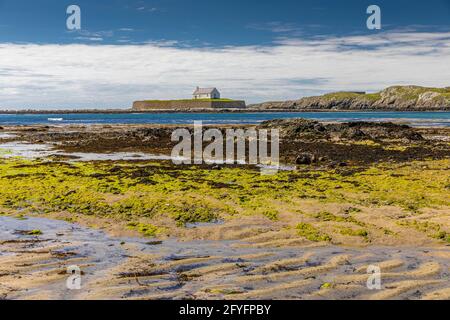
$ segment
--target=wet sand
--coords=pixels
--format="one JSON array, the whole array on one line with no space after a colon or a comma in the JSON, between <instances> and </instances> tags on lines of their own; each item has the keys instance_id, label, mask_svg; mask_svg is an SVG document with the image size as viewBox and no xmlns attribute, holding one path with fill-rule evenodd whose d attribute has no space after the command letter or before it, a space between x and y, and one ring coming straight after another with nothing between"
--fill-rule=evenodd
<instances>
[{"instance_id":1,"label":"wet sand","mask_svg":"<svg viewBox=\"0 0 450 320\"><path fill-rule=\"evenodd\" d=\"M61 221L36 218L21 220L9 217L0 217L0 294L3 299L393 299L450 299L449 282L450 248L378 247L354 248L330 246L297 246L281 248L258 248L243 246L241 241L196 241L180 242L173 239L160 241L148 239L107 237L104 233ZM382 290L369 290L366 285L369 275L366 268L371 264L381 267ZM72 265L79 265L82 271L81 290L69 290L66 285L68 277L67 268ZM29 230L30 226L42 230L42 235L36 236L18 235L17 230Z\"/></svg>"}]
</instances>

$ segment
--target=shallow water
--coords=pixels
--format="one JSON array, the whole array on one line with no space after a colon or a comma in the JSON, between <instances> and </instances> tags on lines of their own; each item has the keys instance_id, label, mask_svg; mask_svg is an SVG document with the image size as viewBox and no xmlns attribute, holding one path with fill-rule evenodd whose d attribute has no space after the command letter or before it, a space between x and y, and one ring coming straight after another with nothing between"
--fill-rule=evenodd
<instances>
[{"instance_id":1,"label":"shallow water","mask_svg":"<svg viewBox=\"0 0 450 320\"><path fill-rule=\"evenodd\" d=\"M48 144L35 144L23 142L9 142L7 143L0 144L0 150L4 151L1 157L6 158L20 157L27 159L45 158L53 156L67 157L73 161L102 161L135 160L171 160L171 156L155 155L139 152L125 152L103 153L84 153L80 152L70 153L63 152L55 149L55 146Z\"/></svg>"},{"instance_id":2,"label":"shallow water","mask_svg":"<svg viewBox=\"0 0 450 320\"><path fill-rule=\"evenodd\" d=\"M15 136L17 135L5 133L0 133L0 139L9 139L17 137Z\"/></svg>"},{"instance_id":3,"label":"shallow water","mask_svg":"<svg viewBox=\"0 0 450 320\"><path fill-rule=\"evenodd\" d=\"M8 240L31 239L36 238L36 236L29 236L18 233L17 231L42 230L43 235L37 238L44 238L49 241L69 243L73 244L80 243L78 250L78 254L82 256L89 256L101 263L108 263L104 259L106 256L110 262L113 258L116 262L118 257L114 253L117 249L110 249L110 245L116 242L108 238L102 231L82 227L78 225L59 220L55 220L43 218L28 217L24 218L19 218L4 216L0 216L0 239L3 241Z\"/></svg>"},{"instance_id":4,"label":"shallow water","mask_svg":"<svg viewBox=\"0 0 450 320\"><path fill-rule=\"evenodd\" d=\"M33 159L43 157L48 157L54 153L52 146L47 144L33 144L22 142L8 142L6 143L1 143L0 148L3 152L1 156L2 158L6 158L21 157L27 159Z\"/></svg>"},{"instance_id":5,"label":"shallow water","mask_svg":"<svg viewBox=\"0 0 450 320\"><path fill-rule=\"evenodd\" d=\"M123 152L103 153L81 152L76 152L68 153L57 150L55 146L48 144L34 144L23 142L10 142L6 143L0 144L0 158L11 158L18 157L32 160L32 159L56 157L66 158L68 162L110 161L148 160L165 160L182 161L184 158L161 155L156 155L140 152ZM257 167L260 168L263 174L271 174L280 171L291 171L297 168L294 166L281 164L279 165L272 165L258 164ZM224 161L208 162L210 163L224 165ZM237 163L243 165L247 165L244 163Z\"/></svg>"},{"instance_id":6,"label":"shallow water","mask_svg":"<svg viewBox=\"0 0 450 320\"><path fill-rule=\"evenodd\" d=\"M115 265L124 259L125 253L120 247L120 242L115 239L111 239L102 232L97 230L85 228L78 225L62 221L31 217L25 218L17 218L0 216L0 241L24 241L38 239L43 242L30 243L27 247L28 250L39 250L53 245L61 247L52 251L53 253L66 254L72 258L86 258L85 263L89 263L89 267L84 270L85 276L85 280L88 281L96 276L103 271ZM55 292L63 299L73 298L76 292L66 289L65 281L60 283L50 283L34 290L29 290L28 294L32 294L41 290L50 290ZM29 231L31 230L40 230L43 234L39 236L30 236L21 234L19 231ZM0 250L0 258L11 253Z\"/></svg>"},{"instance_id":7,"label":"shallow water","mask_svg":"<svg viewBox=\"0 0 450 320\"><path fill-rule=\"evenodd\" d=\"M191 124L195 121L201 120L206 124L257 124L265 120L295 118L303 118L324 121L336 121L340 122L357 121L397 121L415 126L427 126L450 127L450 112L258 112L255 113L153 113L135 114L131 113L119 114L106 114L108 113L93 114L0 114L0 125L20 125L43 124L61 125L68 124Z\"/></svg>"}]
</instances>

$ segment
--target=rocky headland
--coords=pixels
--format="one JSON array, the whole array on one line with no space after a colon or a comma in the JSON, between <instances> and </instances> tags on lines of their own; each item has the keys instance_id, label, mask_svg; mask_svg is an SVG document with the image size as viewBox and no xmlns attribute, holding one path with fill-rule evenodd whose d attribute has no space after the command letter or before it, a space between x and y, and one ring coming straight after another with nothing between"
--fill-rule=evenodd
<instances>
[{"instance_id":1,"label":"rocky headland","mask_svg":"<svg viewBox=\"0 0 450 320\"><path fill-rule=\"evenodd\" d=\"M442 88L432 88L416 86L393 86L376 93L352 92L338 92L326 94L321 96L307 97L298 100L267 102L257 104L249 105L249 109L266 110L290 110L294 111L311 110L378 110L401 111L450 111L450 87Z\"/></svg>"}]
</instances>

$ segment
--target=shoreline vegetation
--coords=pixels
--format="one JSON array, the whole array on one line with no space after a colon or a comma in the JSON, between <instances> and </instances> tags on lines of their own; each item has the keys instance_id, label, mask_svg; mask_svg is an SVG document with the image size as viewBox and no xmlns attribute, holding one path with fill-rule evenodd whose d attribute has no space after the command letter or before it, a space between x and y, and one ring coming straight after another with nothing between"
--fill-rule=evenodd
<instances>
[{"instance_id":1,"label":"shoreline vegetation","mask_svg":"<svg viewBox=\"0 0 450 320\"><path fill-rule=\"evenodd\" d=\"M450 87L442 88L431 88L415 86L393 86L376 93L354 92L335 92L316 97L307 97L297 100L266 102L248 105L242 108L216 108L190 107L156 108L144 110L140 108L106 109L74 109L68 110L64 109L44 110L34 109L12 110L0 110L0 114L49 114L90 113L97 114L101 113L110 114L145 113L244 113L267 112L342 112L348 111L371 112L402 111L434 112L450 111ZM144 103L163 103L169 106L173 103L180 104L184 102L191 104L196 101L200 103L225 103L242 102L238 100L221 98L223 99L207 99L147 100L140 101Z\"/></svg>"},{"instance_id":2,"label":"shoreline vegetation","mask_svg":"<svg viewBox=\"0 0 450 320\"><path fill-rule=\"evenodd\" d=\"M448 199L450 184L450 128L416 128L390 123L325 123L302 119L266 121L258 125L240 125L235 128L280 129L280 161L294 168L267 176L261 175L258 167L249 165L175 165L169 160L146 160L141 154L168 155L175 144L170 138L173 129L183 127L193 133L190 125L129 125L3 126L0 146L0 218L16 227L14 239L0 239L0 251L18 252L2 258L2 284L0 298L32 298L34 293L29 288L39 288L40 297L57 298L68 294L53 289L55 281L65 281L66 273L60 266L84 263L92 278L85 284L89 290L69 293L73 298L112 299L261 299L295 298L450 299L450 290L447 273L450 261L450 206ZM39 224L35 218L49 218L103 231L114 240L97 241L81 240L85 247L78 247L66 238L67 233L73 238L81 229L45 229L51 222ZM367 265L381 265L385 290L374 292L366 289ZM51 153L17 157L14 148L22 144L30 148L48 146ZM102 245L106 266L100 266L88 246ZM101 155L122 154L128 154L133 160L99 160ZM212 125L203 127L224 130L234 125ZM90 155L90 160L82 161L81 155Z\"/></svg>"}]
</instances>

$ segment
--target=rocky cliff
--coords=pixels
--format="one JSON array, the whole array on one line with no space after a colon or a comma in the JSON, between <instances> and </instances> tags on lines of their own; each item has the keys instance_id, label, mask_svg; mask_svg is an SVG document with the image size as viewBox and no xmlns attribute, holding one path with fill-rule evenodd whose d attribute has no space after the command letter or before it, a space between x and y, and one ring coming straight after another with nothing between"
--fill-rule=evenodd
<instances>
[{"instance_id":1,"label":"rocky cliff","mask_svg":"<svg viewBox=\"0 0 450 320\"><path fill-rule=\"evenodd\" d=\"M327 110L388 110L411 111L426 111L443 110L450 111L450 87L442 88L431 88L416 86L393 86L379 92L369 94L354 92L339 92L327 94L321 96L307 97L297 100L278 102L267 102L259 104L249 105L249 108L262 110L271 109L314 110L320 109Z\"/></svg>"}]
</instances>

